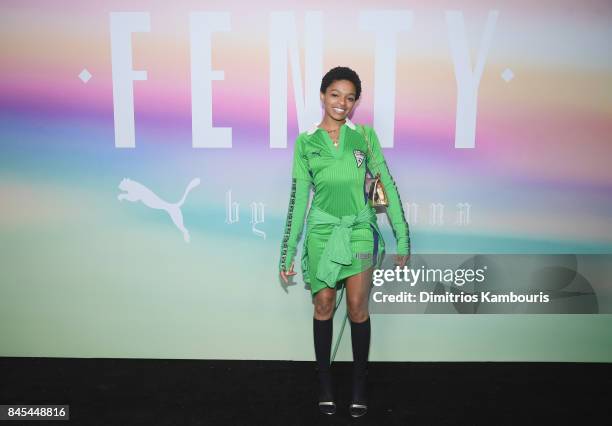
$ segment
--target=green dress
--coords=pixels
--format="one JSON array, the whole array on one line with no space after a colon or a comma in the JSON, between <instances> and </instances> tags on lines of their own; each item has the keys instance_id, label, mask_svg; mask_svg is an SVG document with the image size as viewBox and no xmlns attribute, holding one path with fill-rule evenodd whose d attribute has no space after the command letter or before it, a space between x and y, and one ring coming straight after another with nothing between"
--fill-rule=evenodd
<instances>
[{"instance_id":1,"label":"green dress","mask_svg":"<svg viewBox=\"0 0 612 426\"><path fill-rule=\"evenodd\" d=\"M366 170L373 176L379 172L389 200L387 211L397 243L397 253L403 255L410 254L409 230L396 186L386 164L378 138L374 130L368 126L357 126L347 118L340 130L337 149L326 131L315 126L311 130L299 134L295 141L291 192L284 234L281 246L280 270L288 271L293 262L304 223L311 187L314 193L308 216L308 222L301 263L304 280L310 284L312 296L325 287L335 288L338 281L361 272L374 265L377 257L383 254L384 248L383 241L377 226L375 211L368 205L365 193Z\"/></svg>"}]
</instances>

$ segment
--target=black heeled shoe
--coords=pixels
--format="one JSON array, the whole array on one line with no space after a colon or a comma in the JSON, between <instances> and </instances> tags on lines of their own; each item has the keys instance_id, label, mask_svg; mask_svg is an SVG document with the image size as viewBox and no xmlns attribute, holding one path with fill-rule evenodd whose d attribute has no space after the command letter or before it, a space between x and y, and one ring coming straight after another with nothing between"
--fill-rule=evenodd
<instances>
[{"instance_id":1,"label":"black heeled shoe","mask_svg":"<svg viewBox=\"0 0 612 426\"><path fill-rule=\"evenodd\" d=\"M336 405L334 401L319 401L318 406L319 404L319 410L322 414L331 415L335 414L336 410Z\"/></svg>"},{"instance_id":2,"label":"black heeled shoe","mask_svg":"<svg viewBox=\"0 0 612 426\"><path fill-rule=\"evenodd\" d=\"M362 376L353 379L353 384L352 401L349 407L349 412L352 417L356 418L365 415L368 409L368 405L366 395L366 373Z\"/></svg>"},{"instance_id":3,"label":"black heeled shoe","mask_svg":"<svg viewBox=\"0 0 612 426\"><path fill-rule=\"evenodd\" d=\"M352 403L349 407L349 410L350 414L353 418L357 418L362 416L366 414L368 408L367 404Z\"/></svg>"},{"instance_id":4,"label":"black heeled shoe","mask_svg":"<svg viewBox=\"0 0 612 426\"><path fill-rule=\"evenodd\" d=\"M323 373L319 372L319 393L318 404L319 410L322 414L331 415L335 414L336 410L336 406L333 395L333 389L331 377L331 373L329 372Z\"/></svg>"}]
</instances>

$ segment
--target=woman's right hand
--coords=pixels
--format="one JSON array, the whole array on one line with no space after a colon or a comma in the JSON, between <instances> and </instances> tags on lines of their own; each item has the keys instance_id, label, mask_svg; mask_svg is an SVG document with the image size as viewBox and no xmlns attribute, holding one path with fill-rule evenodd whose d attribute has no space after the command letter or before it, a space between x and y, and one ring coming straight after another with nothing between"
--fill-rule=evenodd
<instances>
[{"instance_id":1,"label":"woman's right hand","mask_svg":"<svg viewBox=\"0 0 612 426\"><path fill-rule=\"evenodd\" d=\"M288 283L289 276L292 276L297 274L298 273L293 270L294 268L294 263L291 263L291 265L289 271L280 270L280 276L282 280L283 280L285 284L289 284Z\"/></svg>"}]
</instances>

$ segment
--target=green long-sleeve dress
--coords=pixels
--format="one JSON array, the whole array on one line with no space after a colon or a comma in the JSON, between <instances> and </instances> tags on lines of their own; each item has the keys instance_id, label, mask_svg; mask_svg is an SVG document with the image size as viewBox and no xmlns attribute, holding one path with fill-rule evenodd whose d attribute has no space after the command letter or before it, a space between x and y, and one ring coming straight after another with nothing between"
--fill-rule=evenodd
<instances>
[{"instance_id":1,"label":"green long-sleeve dress","mask_svg":"<svg viewBox=\"0 0 612 426\"><path fill-rule=\"evenodd\" d=\"M370 268L384 249L382 238L377 228L375 211L368 205L365 190L366 169L373 175L379 172L389 200L388 213L397 243L397 253L403 255L410 254L409 230L396 186L386 164L377 135L371 127L354 125L348 118L341 127L337 147L333 143L326 131L315 126L311 130L299 134L295 142L290 200L281 250L280 269L287 271L293 263L307 210L311 185L314 194L307 222L307 230L303 248L302 267L304 280L310 284L312 296L325 287L335 288L337 282Z\"/></svg>"}]
</instances>

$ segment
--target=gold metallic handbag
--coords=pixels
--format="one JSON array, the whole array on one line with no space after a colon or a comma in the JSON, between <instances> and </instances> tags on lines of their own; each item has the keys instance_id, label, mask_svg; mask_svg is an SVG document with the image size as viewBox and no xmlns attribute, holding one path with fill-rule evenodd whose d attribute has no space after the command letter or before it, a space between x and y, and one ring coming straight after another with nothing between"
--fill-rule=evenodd
<instances>
[{"instance_id":1,"label":"gold metallic handbag","mask_svg":"<svg viewBox=\"0 0 612 426\"><path fill-rule=\"evenodd\" d=\"M377 208L388 207L389 203L384 186L380 178L380 173L377 173L374 178L366 178L366 186L368 189L368 198L369 204L373 207ZM368 184L368 180L370 181Z\"/></svg>"},{"instance_id":2,"label":"gold metallic handbag","mask_svg":"<svg viewBox=\"0 0 612 426\"><path fill-rule=\"evenodd\" d=\"M383 184L380 177L380 171L373 178L369 178L366 174L366 185L369 204L377 210L377 212L383 212L389 204L388 198ZM367 158L371 159L372 157L371 143L363 127L361 126L361 130L368 147L369 154Z\"/></svg>"}]
</instances>

